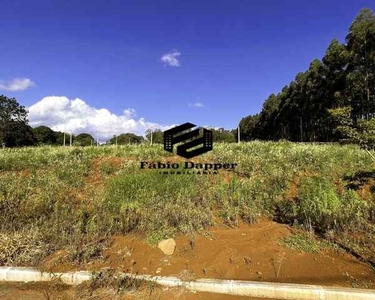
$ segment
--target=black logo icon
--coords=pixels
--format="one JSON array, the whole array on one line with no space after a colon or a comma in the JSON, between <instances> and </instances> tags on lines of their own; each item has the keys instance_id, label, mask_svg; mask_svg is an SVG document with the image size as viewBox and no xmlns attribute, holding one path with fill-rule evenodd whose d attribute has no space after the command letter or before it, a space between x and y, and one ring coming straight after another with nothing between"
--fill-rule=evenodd
<instances>
[{"instance_id":1,"label":"black logo icon","mask_svg":"<svg viewBox=\"0 0 375 300\"><path fill-rule=\"evenodd\" d=\"M189 130L197 126L191 123L185 123L175 127L164 132L164 149L169 152L173 153L173 146L184 141L188 141L185 143L177 146L177 155L181 156L185 158L191 158L202 154L212 150L213 149L212 136L212 131L208 130L204 128L198 128L194 130ZM203 137L198 138L194 139L192 138L199 136L202 129L203 133ZM203 146L195 149L188 152L188 150L202 144Z\"/></svg>"}]
</instances>

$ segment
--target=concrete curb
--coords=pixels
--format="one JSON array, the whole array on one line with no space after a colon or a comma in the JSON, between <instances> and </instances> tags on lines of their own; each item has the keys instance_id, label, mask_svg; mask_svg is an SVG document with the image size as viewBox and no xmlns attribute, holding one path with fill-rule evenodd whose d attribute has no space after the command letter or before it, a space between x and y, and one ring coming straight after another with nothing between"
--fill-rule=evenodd
<instances>
[{"instance_id":1,"label":"concrete curb","mask_svg":"<svg viewBox=\"0 0 375 300\"><path fill-rule=\"evenodd\" d=\"M76 272L58 273L53 273L41 272L37 270L33 269L26 268L12 267L0 267L0 281L11 282L31 282L33 281L37 282L50 281L54 279L59 279L63 282L70 285L76 285L80 284L85 281L92 279L91 273L83 271Z\"/></svg>"},{"instance_id":2,"label":"concrete curb","mask_svg":"<svg viewBox=\"0 0 375 300\"><path fill-rule=\"evenodd\" d=\"M187 282L175 277L170 277L143 275L137 275L126 273L121 275L141 280L152 281L162 286L175 287L183 287L190 290L205 292L244 296L273 299L296 300L375 300L375 290L333 287L327 287L311 285L294 284L274 283L231 280L203 279ZM62 273L43 273L37 270L24 268L0 267L0 281L10 282L15 281L21 282L36 281L49 281L59 277L66 284L76 285L88 280L92 279L92 274L86 271Z\"/></svg>"}]
</instances>

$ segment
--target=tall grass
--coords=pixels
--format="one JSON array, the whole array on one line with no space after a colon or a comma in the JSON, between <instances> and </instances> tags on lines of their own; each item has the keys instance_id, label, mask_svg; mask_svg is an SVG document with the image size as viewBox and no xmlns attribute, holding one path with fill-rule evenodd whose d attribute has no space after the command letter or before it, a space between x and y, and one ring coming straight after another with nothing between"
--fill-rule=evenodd
<instances>
[{"instance_id":1,"label":"tall grass","mask_svg":"<svg viewBox=\"0 0 375 300\"><path fill-rule=\"evenodd\" d=\"M25 263L37 263L50 253L62 249L67 250L72 260L78 263L100 256L107 238L115 234L127 234L134 231L143 234L151 242L180 233L186 234L201 230L213 224L214 215L220 218L227 224L233 226L242 221L252 223L262 214L283 222L303 224L307 222L317 231L342 230L349 226L355 228L374 221L373 215L374 207L372 194L365 196L346 187L348 177L355 178L361 174L373 171L374 167L370 157L356 146L341 146L333 144L299 144L287 142L263 142L255 141L250 143L232 144L216 144L214 150L192 160L196 162L238 163L238 167L233 171L221 170L218 175L163 175L154 170L139 170L139 161L182 160L164 151L161 145L134 145L79 148L75 147L45 147L0 150L0 234L8 236L26 236L22 240L44 250L28 256L23 249L19 255L0 257L0 264ZM0 252L6 253L4 244L0 243ZM27 239L28 231L33 238Z\"/></svg>"}]
</instances>

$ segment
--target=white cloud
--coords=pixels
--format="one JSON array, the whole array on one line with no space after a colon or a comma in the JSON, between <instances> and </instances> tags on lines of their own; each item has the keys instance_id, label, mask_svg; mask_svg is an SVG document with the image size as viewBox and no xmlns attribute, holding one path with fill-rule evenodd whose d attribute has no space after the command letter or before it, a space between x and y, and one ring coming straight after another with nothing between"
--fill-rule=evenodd
<instances>
[{"instance_id":1,"label":"white cloud","mask_svg":"<svg viewBox=\"0 0 375 300\"><path fill-rule=\"evenodd\" d=\"M32 81L28 78L15 78L15 79L8 81L0 81L0 90L13 91L21 91L29 88L35 85L33 81Z\"/></svg>"},{"instance_id":2,"label":"white cloud","mask_svg":"<svg viewBox=\"0 0 375 300\"><path fill-rule=\"evenodd\" d=\"M201 127L204 127L202 128L211 129L218 130L222 127L218 127L207 125Z\"/></svg>"},{"instance_id":3,"label":"white cloud","mask_svg":"<svg viewBox=\"0 0 375 300\"><path fill-rule=\"evenodd\" d=\"M181 54L178 50L172 50L172 51L163 55L160 60L164 63L164 65L176 67L179 67L180 65L180 63L178 59Z\"/></svg>"},{"instance_id":4,"label":"white cloud","mask_svg":"<svg viewBox=\"0 0 375 300\"><path fill-rule=\"evenodd\" d=\"M190 106L188 107L201 108L204 106L203 103L199 102L194 102L196 103L191 103L187 104Z\"/></svg>"},{"instance_id":5,"label":"white cloud","mask_svg":"<svg viewBox=\"0 0 375 300\"><path fill-rule=\"evenodd\" d=\"M136 111L134 109L130 108L127 109L123 111L125 112L123 112L125 116L129 118L133 118L136 117Z\"/></svg>"},{"instance_id":6,"label":"white cloud","mask_svg":"<svg viewBox=\"0 0 375 300\"><path fill-rule=\"evenodd\" d=\"M99 109L89 105L84 101L78 98L71 100L64 96L48 96L28 108L29 112L29 122L32 127L43 125L49 126L54 130L59 131L72 132L76 134L84 132L89 133L95 136L99 132L99 139L103 140L107 140L116 134L125 133L134 133L139 135L143 135L147 129L157 129L166 130L171 126L165 126L155 123L148 122L143 118L135 119L136 114L134 109L130 108L123 111L122 115L117 115L104 108Z\"/></svg>"}]
</instances>

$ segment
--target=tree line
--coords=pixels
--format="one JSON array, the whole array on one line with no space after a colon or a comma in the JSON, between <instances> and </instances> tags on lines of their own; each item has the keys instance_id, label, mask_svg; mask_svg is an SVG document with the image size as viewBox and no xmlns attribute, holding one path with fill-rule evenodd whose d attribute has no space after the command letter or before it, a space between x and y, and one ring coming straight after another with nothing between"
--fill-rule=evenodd
<instances>
[{"instance_id":1,"label":"tree line","mask_svg":"<svg viewBox=\"0 0 375 300\"><path fill-rule=\"evenodd\" d=\"M375 116L375 15L370 9L366 8L360 11L349 28L345 43L340 43L337 39L333 39L328 47L322 60L316 59L312 61L308 70L297 74L294 80L277 94L271 94L264 103L261 112L258 114L245 117L240 121L240 126L243 140L261 139L266 140L276 140L285 139L293 141L314 142L332 142L342 140L357 139L366 136L366 140L373 139L367 135L372 135L375 128L372 123Z\"/></svg>"},{"instance_id":2,"label":"tree line","mask_svg":"<svg viewBox=\"0 0 375 300\"><path fill-rule=\"evenodd\" d=\"M69 145L71 140L73 145L82 146L86 146L95 145L97 142L91 134L87 133L81 133L76 135L53 130L47 126L44 125L32 128L28 123L28 112L25 107L19 104L15 98L9 98L3 95L0 95L0 146L7 147L19 147L26 146L49 145ZM125 133L112 137L106 144L117 144L140 143L144 141L144 137L129 133Z\"/></svg>"},{"instance_id":3,"label":"tree line","mask_svg":"<svg viewBox=\"0 0 375 300\"><path fill-rule=\"evenodd\" d=\"M71 141L73 145L80 146L91 146L98 143L90 133L82 133L77 135L56 131L44 125L33 128L28 124L28 112L25 107L19 104L15 98L9 98L0 94L0 147L15 147L45 145L69 145ZM145 137L131 133L122 133L114 136L105 143L108 145L118 145L148 143L163 144L163 133L160 129L152 130L146 130ZM221 128L219 129L212 129L214 142L234 142L235 138L231 131Z\"/></svg>"}]
</instances>

